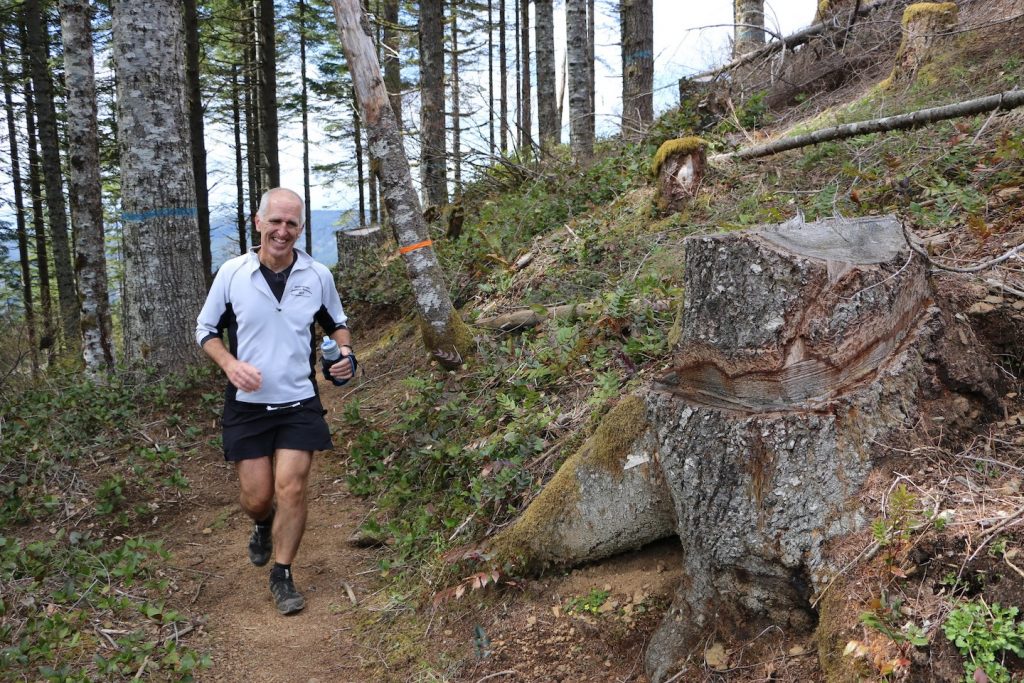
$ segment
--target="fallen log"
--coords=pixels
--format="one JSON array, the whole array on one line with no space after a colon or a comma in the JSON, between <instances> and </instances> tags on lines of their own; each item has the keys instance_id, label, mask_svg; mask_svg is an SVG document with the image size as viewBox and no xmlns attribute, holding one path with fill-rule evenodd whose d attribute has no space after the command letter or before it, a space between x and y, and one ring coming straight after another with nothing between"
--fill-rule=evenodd
<instances>
[{"instance_id":1,"label":"fallen log","mask_svg":"<svg viewBox=\"0 0 1024 683\"><path fill-rule=\"evenodd\" d=\"M1024 90L1011 90L997 94L947 105L919 110L905 114L839 125L738 150L733 152L715 155L708 159L711 164L762 157L815 144L879 132L911 129L939 121L993 111L1013 109L1024 105Z\"/></svg>"}]
</instances>

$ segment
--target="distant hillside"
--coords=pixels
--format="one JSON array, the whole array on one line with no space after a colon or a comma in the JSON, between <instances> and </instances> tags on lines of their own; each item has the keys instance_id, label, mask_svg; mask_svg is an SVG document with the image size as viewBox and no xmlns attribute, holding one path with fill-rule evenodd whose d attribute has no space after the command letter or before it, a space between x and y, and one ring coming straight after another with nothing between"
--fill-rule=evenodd
<instances>
[{"instance_id":1,"label":"distant hillside","mask_svg":"<svg viewBox=\"0 0 1024 683\"><path fill-rule=\"evenodd\" d=\"M337 263L337 252L335 234L338 230L345 230L357 227L357 216L351 210L312 210L313 241L313 256L325 265L332 266ZM211 231L213 262L214 269L220 266L224 261L238 253L237 227L233 219L214 216L212 220ZM300 248L304 246L305 237L299 239Z\"/></svg>"}]
</instances>

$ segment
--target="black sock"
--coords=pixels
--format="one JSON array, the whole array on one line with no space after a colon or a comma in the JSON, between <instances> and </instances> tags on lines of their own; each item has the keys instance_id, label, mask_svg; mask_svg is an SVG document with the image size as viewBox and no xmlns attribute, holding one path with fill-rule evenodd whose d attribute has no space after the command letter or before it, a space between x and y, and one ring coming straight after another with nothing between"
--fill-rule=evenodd
<instances>
[{"instance_id":1,"label":"black sock","mask_svg":"<svg viewBox=\"0 0 1024 683\"><path fill-rule=\"evenodd\" d=\"M276 510L277 509L272 507L271 511L265 519L261 521L256 521L255 524L263 529L267 529L271 527L273 523Z\"/></svg>"},{"instance_id":2,"label":"black sock","mask_svg":"<svg viewBox=\"0 0 1024 683\"><path fill-rule=\"evenodd\" d=\"M271 581L287 579L291 577L291 564L283 564L275 562L271 570L270 575Z\"/></svg>"}]
</instances>

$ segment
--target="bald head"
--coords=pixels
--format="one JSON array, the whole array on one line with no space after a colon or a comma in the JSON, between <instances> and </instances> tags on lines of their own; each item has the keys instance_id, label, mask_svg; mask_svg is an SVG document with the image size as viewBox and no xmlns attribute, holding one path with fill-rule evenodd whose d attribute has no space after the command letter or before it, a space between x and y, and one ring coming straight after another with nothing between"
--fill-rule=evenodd
<instances>
[{"instance_id":1,"label":"bald head","mask_svg":"<svg viewBox=\"0 0 1024 683\"><path fill-rule=\"evenodd\" d=\"M295 192L289 189L281 187L277 187L268 190L262 195L257 213L261 219L266 217L266 213L272 199L284 199L297 201L300 207L299 215L300 217L300 226L304 225L305 217L305 204L303 198Z\"/></svg>"}]
</instances>

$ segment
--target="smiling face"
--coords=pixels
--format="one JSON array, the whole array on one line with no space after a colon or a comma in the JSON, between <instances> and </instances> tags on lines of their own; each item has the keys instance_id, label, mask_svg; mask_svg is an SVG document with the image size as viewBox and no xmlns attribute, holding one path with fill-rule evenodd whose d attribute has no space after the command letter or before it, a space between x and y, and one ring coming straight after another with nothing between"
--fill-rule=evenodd
<instances>
[{"instance_id":1,"label":"smiling face","mask_svg":"<svg viewBox=\"0 0 1024 683\"><path fill-rule=\"evenodd\" d=\"M260 262L276 271L282 270L291 264L294 244L302 233L304 207L301 199L289 190L277 190L269 192L264 204L254 218L254 225L261 238L259 254Z\"/></svg>"}]
</instances>

